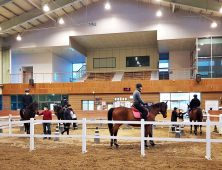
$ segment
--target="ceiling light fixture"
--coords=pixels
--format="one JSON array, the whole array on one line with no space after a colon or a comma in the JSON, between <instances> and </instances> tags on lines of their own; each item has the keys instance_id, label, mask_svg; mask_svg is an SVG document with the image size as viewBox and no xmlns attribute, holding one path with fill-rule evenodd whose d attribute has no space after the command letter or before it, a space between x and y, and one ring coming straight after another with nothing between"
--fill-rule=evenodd
<instances>
[{"instance_id":1,"label":"ceiling light fixture","mask_svg":"<svg viewBox=\"0 0 222 170\"><path fill-rule=\"evenodd\" d=\"M222 13L222 6L220 9L220 13Z\"/></svg>"},{"instance_id":2,"label":"ceiling light fixture","mask_svg":"<svg viewBox=\"0 0 222 170\"><path fill-rule=\"evenodd\" d=\"M211 25L212 29L213 28L217 27L217 22L213 21L213 23Z\"/></svg>"},{"instance_id":3,"label":"ceiling light fixture","mask_svg":"<svg viewBox=\"0 0 222 170\"><path fill-rule=\"evenodd\" d=\"M64 24L64 22L63 18L60 18L59 20L59 24Z\"/></svg>"},{"instance_id":4,"label":"ceiling light fixture","mask_svg":"<svg viewBox=\"0 0 222 170\"><path fill-rule=\"evenodd\" d=\"M22 38L21 37L19 33L16 39L19 41L21 41Z\"/></svg>"},{"instance_id":5,"label":"ceiling light fixture","mask_svg":"<svg viewBox=\"0 0 222 170\"><path fill-rule=\"evenodd\" d=\"M1 32L1 28L0 26L0 30Z\"/></svg>"},{"instance_id":6,"label":"ceiling light fixture","mask_svg":"<svg viewBox=\"0 0 222 170\"><path fill-rule=\"evenodd\" d=\"M48 4L44 4L43 6L43 10L46 12L50 10L48 6Z\"/></svg>"},{"instance_id":7,"label":"ceiling light fixture","mask_svg":"<svg viewBox=\"0 0 222 170\"><path fill-rule=\"evenodd\" d=\"M111 8L110 3L110 1L108 0L106 0L105 9L110 9Z\"/></svg>"},{"instance_id":8,"label":"ceiling light fixture","mask_svg":"<svg viewBox=\"0 0 222 170\"><path fill-rule=\"evenodd\" d=\"M200 45L204 45L202 42Z\"/></svg>"},{"instance_id":9,"label":"ceiling light fixture","mask_svg":"<svg viewBox=\"0 0 222 170\"><path fill-rule=\"evenodd\" d=\"M159 9L158 12L157 11L156 16L160 17L161 15L162 17L162 13Z\"/></svg>"}]
</instances>

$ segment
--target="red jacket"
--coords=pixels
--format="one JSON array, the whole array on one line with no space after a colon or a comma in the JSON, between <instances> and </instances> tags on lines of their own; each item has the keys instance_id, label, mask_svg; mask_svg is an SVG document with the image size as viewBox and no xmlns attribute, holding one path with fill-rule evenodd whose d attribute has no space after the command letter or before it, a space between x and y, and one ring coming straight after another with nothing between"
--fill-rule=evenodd
<instances>
[{"instance_id":1,"label":"red jacket","mask_svg":"<svg viewBox=\"0 0 222 170\"><path fill-rule=\"evenodd\" d=\"M43 118L43 120L52 120L52 114L50 110L46 111L41 112L43 113L39 113L39 115L44 115Z\"/></svg>"}]
</instances>

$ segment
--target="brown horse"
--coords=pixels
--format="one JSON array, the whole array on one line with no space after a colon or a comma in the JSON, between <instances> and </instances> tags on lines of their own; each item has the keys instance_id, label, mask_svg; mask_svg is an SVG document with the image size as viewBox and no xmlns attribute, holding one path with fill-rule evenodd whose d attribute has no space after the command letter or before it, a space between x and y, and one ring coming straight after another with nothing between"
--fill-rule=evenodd
<instances>
[{"instance_id":1,"label":"brown horse","mask_svg":"<svg viewBox=\"0 0 222 170\"><path fill-rule=\"evenodd\" d=\"M35 102L33 102L24 109L23 114L24 112L24 116L23 120L30 120L30 118L34 118L36 113L38 114L38 104L35 100ZM25 127L25 130L26 134L30 134L30 123L24 123Z\"/></svg>"},{"instance_id":2,"label":"brown horse","mask_svg":"<svg viewBox=\"0 0 222 170\"><path fill-rule=\"evenodd\" d=\"M190 122L194 121L194 122L198 121L196 122L202 122L203 118L203 112L202 114L201 108L195 108L191 110L190 115ZM199 125L194 125L194 134L197 135L197 128ZM200 131L200 135L202 135L202 125L200 125ZM192 125L190 125L190 132L192 135ZM190 108L189 104L188 107L189 108Z\"/></svg>"},{"instance_id":3,"label":"brown horse","mask_svg":"<svg viewBox=\"0 0 222 170\"><path fill-rule=\"evenodd\" d=\"M108 112L108 120L121 121L140 121L140 119L138 119L134 118L132 110L129 108L123 107L120 107L116 108L111 108ZM157 114L159 114L160 111L165 119L167 116L167 103L161 102L163 103L158 103L151 106L147 106L148 111L149 109L150 115L147 119L147 121L155 121L155 118ZM116 124L115 123L114 128L112 123L111 123L108 124L111 137L112 136L117 136L118 131L119 127L123 124ZM152 125L150 124L146 125L145 126L145 137L148 137L148 133L150 138L151 136L152 138L152 133L151 129ZM113 144L118 148L119 146L117 143L117 139L111 139L111 148ZM139 124L133 124L130 126L137 126L135 127L142 126ZM150 141L151 146L155 146L155 143L152 141ZM145 141L145 147L148 148L147 141Z\"/></svg>"}]
</instances>

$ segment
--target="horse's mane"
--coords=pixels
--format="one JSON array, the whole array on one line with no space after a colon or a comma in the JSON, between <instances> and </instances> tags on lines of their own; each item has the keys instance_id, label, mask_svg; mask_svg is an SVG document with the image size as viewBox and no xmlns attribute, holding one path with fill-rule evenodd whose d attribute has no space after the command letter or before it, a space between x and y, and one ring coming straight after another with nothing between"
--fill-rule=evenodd
<instances>
[{"instance_id":1,"label":"horse's mane","mask_svg":"<svg viewBox=\"0 0 222 170\"><path fill-rule=\"evenodd\" d=\"M165 103L163 102L159 102L161 103L158 103L151 105L151 107L156 108L163 107L161 106Z\"/></svg>"},{"instance_id":2,"label":"horse's mane","mask_svg":"<svg viewBox=\"0 0 222 170\"><path fill-rule=\"evenodd\" d=\"M25 108L30 109L31 109L34 103L33 101L32 103L31 103Z\"/></svg>"}]
</instances>

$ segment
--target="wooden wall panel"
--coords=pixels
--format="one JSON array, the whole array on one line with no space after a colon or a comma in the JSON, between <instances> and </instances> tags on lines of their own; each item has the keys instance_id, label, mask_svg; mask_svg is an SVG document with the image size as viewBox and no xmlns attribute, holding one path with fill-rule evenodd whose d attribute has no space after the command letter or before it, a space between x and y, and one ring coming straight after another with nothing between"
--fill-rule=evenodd
<instances>
[{"instance_id":1,"label":"wooden wall panel","mask_svg":"<svg viewBox=\"0 0 222 170\"><path fill-rule=\"evenodd\" d=\"M10 110L10 95L3 95L3 110Z\"/></svg>"},{"instance_id":2,"label":"wooden wall panel","mask_svg":"<svg viewBox=\"0 0 222 170\"><path fill-rule=\"evenodd\" d=\"M96 93L123 93L123 87L131 87L131 92L125 92L125 94L130 93L135 90L135 86L138 81L121 81L119 82L88 82L66 83L41 83L37 84L33 87L27 84L5 84L2 93L6 95L9 94L24 94L25 89L29 88L31 94L83 94L87 93L90 94L94 91ZM222 79L203 79L198 83L194 80L158 80L140 81L143 85L143 92L153 93L170 92L176 92L180 91L187 92L221 92L222 86Z\"/></svg>"},{"instance_id":3,"label":"wooden wall panel","mask_svg":"<svg viewBox=\"0 0 222 170\"><path fill-rule=\"evenodd\" d=\"M201 108L205 110L205 101L208 100L218 100L219 102L219 106L222 106L222 92L217 92L213 93L202 93L201 96Z\"/></svg>"},{"instance_id":4,"label":"wooden wall panel","mask_svg":"<svg viewBox=\"0 0 222 170\"><path fill-rule=\"evenodd\" d=\"M115 94L85 94L77 95L79 94L73 95L69 95L69 103L72 105L73 109L77 110L81 110L82 108L82 100L94 100L96 98L101 98L103 99L99 101L105 101L111 103L115 102L114 101L114 98L127 98L127 100L133 102L133 100L129 98L132 94L132 91L130 94L123 94L125 93L117 94L119 93ZM145 102L149 102L158 103L159 101L159 93L142 93L141 96L144 101ZM97 107L95 104L95 111Z\"/></svg>"}]
</instances>

